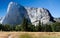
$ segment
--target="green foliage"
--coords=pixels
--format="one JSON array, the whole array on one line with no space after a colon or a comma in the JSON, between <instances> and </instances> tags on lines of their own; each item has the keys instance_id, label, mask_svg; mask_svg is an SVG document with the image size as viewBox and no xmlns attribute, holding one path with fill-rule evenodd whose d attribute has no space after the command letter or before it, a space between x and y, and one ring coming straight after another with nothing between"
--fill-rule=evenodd
<instances>
[{"instance_id":1,"label":"green foliage","mask_svg":"<svg viewBox=\"0 0 60 38\"><path fill-rule=\"evenodd\" d=\"M35 26L28 22L28 21L24 16L24 20L23 18L22 24L18 25L12 25L14 26L10 25L7 24L5 25L0 24L0 31L24 31L37 32L60 32L60 23L58 22L53 23L49 25L45 24L46 25L41 24L40 20L39 23L39 24Z\"/></svg>"},{"instance_id":2,"label":"green foliage","mask_svg":"<svg viewBox=\"0 0 60 38\"><path fill-rule=\"evenodd\" d=\"M19 25L18 24L15 28L16 31L21 31L21 26Z\"/></svg>"},{"instance_id":3,"label":"green foliage","mask_svg":"<svg viewBox=\"0 0 60 38\"><path fill-rule=\"evenodd\" d=\"M5 28L2 27L4 27L1 23L0 25L0 29L1 31Z\"/></svg>"},{"instance_id":4,"label":"green foliage","mask_svg":"<svg viewBox=\"0 0 60 38\"><path fill-rule=\"evenodd\" d=\"M24 16L23 22L22 20L21 30L24 31L28 31L28 21Z\"/></svg>"},{"instance_id":5,"label":"green foliage","mask_svg":"<svg viewBox=\"0 0 60 38\"><path fill-rule=\"evenodd\" d=\"M10 31L11 30L11 26L7 24L5 25L4 26L4 31Z\"/></svg>"},{"instance_id":6,"label":"green foliage","mask_svg":"<svg viewBox=\"0 0 60 38\"><path fill-rule=\"evenodd\" d=\"M60 32L60 23L58 22L56 22L51 25L53 33L54 32Z\"/></svg>"},{"instance_id":7,"label":"green foliage","mask_svg":"<svg viewBox=\"0 0 60 38\"><path fill-rule=\"evenodd\" d=\"M39 24L36 26L35 27L36 32L37 31L41 31L42 29L41 22L39 20Z\"/></svg>"},{"instance_id":8,"label":"green foliage","mask_svg":"<svg viewBox=\"0 0 60 38\"><path fill-rule=\"evenodd\" d=\"M51 25L46 25L48 24L42 26L42 30L40 31L47 32L52 32L52 30Z\"/></svg>"},{"instance_id":9,"label":"green foliage","mask_svg":"<svg viewBox=\"0 0 60 38\"><path fill-rule=\"evenodd\" d=\"M31 32L35 31L35 26L31 24L29 25L28 26L28 31L32 31Z\"/></svg>"}]
</instances>

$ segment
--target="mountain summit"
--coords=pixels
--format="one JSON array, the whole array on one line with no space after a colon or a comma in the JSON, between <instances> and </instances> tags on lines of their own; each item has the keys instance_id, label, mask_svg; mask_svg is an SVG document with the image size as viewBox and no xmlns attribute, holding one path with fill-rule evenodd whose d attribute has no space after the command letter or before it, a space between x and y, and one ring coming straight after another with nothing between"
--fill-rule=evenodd
<instances>
[{"instance_id":1,"label":"mountain summit","mask_svg":"<svg viewBox=\"0 0 60 38\"><path fill-rule=\"evenodd\" d=\"M49 22L54 22L53 18L49 11L50 10L48 10L44 8L38 8L26 7L23 6L14 2L10 2L7 9L7 13L5 17L3 17L2 21L1 19L3 25L4 24L8 24L13 25L20 24L21 23L23 18L25 17L26 18L30 21L32 21L30 22L34 25L36 25L40 22L38 21L41 21L41 23L46 24Z\"/></svg>"}]
</instances>

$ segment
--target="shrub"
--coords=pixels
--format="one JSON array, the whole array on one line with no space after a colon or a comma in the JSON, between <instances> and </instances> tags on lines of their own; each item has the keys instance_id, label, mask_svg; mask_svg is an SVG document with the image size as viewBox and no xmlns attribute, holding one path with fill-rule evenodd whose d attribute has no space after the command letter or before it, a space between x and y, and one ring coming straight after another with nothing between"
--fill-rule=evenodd
<instances>
[{"instance_id":1,"label":"shrub","mask_svg":"<svg viewBox=\"0 0 60 38\"><path fill-rule=\"evenodd\" d=\"M11 30L11 26L7 24L5 25L4 26L4 31L10 31Z\"/></svg>"},{"instance_id":2,"label":"shrub","mask_svg":"<svg viewBox=\"0 0 60 38\"><path fill-rule=\"evenodd\" d=\"M21 25L17 25L15 28L16 31L21 31Z\"/></svg>"}]
</instances>

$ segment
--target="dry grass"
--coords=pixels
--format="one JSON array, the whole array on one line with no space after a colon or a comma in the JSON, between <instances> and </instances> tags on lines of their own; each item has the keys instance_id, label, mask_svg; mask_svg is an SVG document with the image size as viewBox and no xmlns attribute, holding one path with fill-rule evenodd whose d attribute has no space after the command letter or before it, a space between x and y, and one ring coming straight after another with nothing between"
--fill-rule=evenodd
<instances>
[{"instance_id":1,"label":"dry grass","mask_svg":"<svg viewBox=\"0 0 60 38\"><path fill-rule=\"evenodd\" d=\"M0 38L8 38L10 36L12 38L60 38L60 32L0 32Z\"/></svg>"}]
</instances>

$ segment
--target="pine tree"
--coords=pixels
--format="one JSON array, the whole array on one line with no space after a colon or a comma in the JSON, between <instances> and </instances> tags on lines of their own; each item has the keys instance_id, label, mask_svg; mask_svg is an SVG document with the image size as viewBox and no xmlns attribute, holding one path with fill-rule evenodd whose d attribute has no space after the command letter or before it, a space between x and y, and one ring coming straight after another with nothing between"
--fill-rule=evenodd
<instances>
[{"instance_id":1,"label":"pine tree","mask_svg":"<svg viewBox=\"0 0 60 38\"><path fill-rule=\"evenodd\" d=\"M0 29L1 31L5 28L4 27L1 23L0 25Z\"/></svg>"},{"instance_id":2,"label":"pine tree","mask_svg":"<svg viewBox=\"0 0 60 38\"><path fill-rule=\"evenodd\" d=\"M38 31L41 31L41 22L39 21L38 27Z\"/></svg>"},{"instance_id":3,"label":"pine tree","mask_svg":"<svg viewBox=\"0 0 60 38\"><path fill-rule=\"evenodd\" d=\"M41 23L40 20L38 24L35 28L36 31L41 31Z\"/></svg>"},{"instance_id":4,"label":"pine tree","mask_svg":"<svg viewBox=\"0 0 60 38\"><path fill-rule=\"evenodd\" d=\"M7 24L5 25L4 26L4 31L10 31L11 30L11 26Z\"/></svg>"},{"instance_id":5,"label":"pine tree","mask_svg":"<svg viewBox=\"0 0 60 38\"><path fill-rule=\"evenodd\" d=\"M21 26L21 30L24 31L28 31L28 21L24 16L23 21Z\"/></svg>"}]
</instances>

